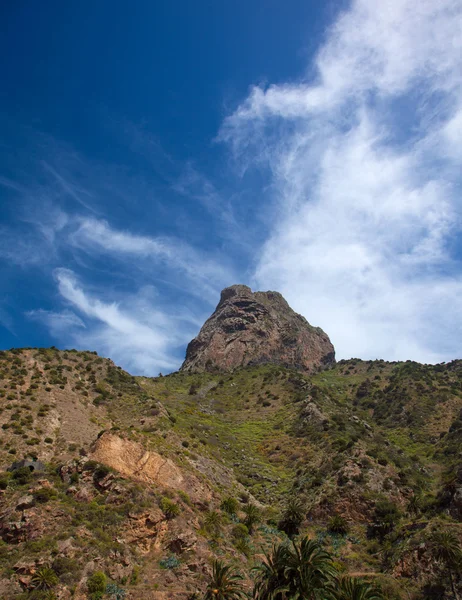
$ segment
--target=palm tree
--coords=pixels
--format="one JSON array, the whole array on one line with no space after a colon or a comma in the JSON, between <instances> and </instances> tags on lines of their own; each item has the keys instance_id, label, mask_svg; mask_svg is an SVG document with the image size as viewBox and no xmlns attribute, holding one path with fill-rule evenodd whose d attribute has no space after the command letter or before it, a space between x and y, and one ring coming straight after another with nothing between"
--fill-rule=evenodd
<instances>
[{"instance_id":1,"label":"palm tree","mask_svg":"<svg viewBox=\"0 0 462 600\"><path fill-rule=\"evenodd\" d=\"M407 508L408 513L412 516L416 517L419 513L421 511L422 503L422 497L419 493L414 493L411 497L408 503Z\"/></svg>"},{"instance_id":2,"label":"palm tree","mask_svg":"<svg viewBox=\"0 0 462 600\"><path fill-rule=\"evenodd\" d=\"M266 555L266 559L258 566L253 569L257 572L257 576L254 587L253 596L256 600L281 600L284 594L288 589L286 583L285 573L287 550L287 546L281 544L273 547L271 555Z\"/></svg>"},{"instance_id":3,"label":"palm tree","mask_svg":"<svg viewBox=\"0 0 462 600\"><path fill-rule=\"evenodd\" d=\"M214 539L220 535L222 528L222 516L219 512L211 510L213 511L208 511L205 517L204 522L204 528Z\"/></svg>"},{"instance_id":4,"label":"palm tree","mask_svg":"<svg viewBox=\"0 0 462 600\"><path fill-rule=\"evenodd\" d=\"M332 559L329 553L322 548L317 542L304 536L299 545L294 541L289 549L285 571L285 576L288 580L289 584L289 597L293 600L314 600L320 598L324 599L326 595L331 591L336 572Z\"/></svg>"},{"instance_id":5,"label":"palm tree","mask_svg":"<svg viewBox=\"0 0 462 600\"><path fill-rule=\"evenodd\" d=\"M329 521L328 528L329 531L340 535L345 535L349 532L349 527L348 523L345 518L340 515L336 514L331 517Z\"/></svg>"},{"instance_id":6,"label":"palm tree","mask_svg":"<svg viewBox=\"0 0 462 600\"><path fill-rule=\"evenodd\" d=\"M56 573L52 568L48 567L43 567L37 571L32 577L31 582L34 588L42 590L47 590L57 585L59 581L58 577Z\"/></svg>"},{"instance_id":7,"label":"palm tree","mask_svg":"<svg viewBox=\"0 0 462 600\"><path fill-rule=\"evenodd\" d=\"M252 534L253 528L256 524L260 522L261 518L261 514L259 509L253 504L249 504L244 507L243 511L246 515L244 522L248 529L250 534Z\"/></svg>"},{"instance_id":8,"label":"palm tree","mask_svg":"<svg viewBox=\"0 0 462 600\"><path fill-rule=\"evenodd\" d=\"M383 600L383 596L378 590L368 583L352 577L344 576L339 579L335 585L335 589L334 596L336 600Z\"/></svg>"},{"instance_id":9,"label":"palm tree","mask_svg":"<svg viewBox=\"0 0 462 600\"><path fill-rule=\"evenodd\" d=\"M436 560L440 561L444 566L447 571L449 578L453 595L456 600L460 600L455 586L454 573L459 573L462 566L462 549L458 537L452 532L447 530L434 532L431 538L433 549L433 554Z\"/></svg>"},{"instance_id":10,"label":"palm tree","mask_svg":"<svg viewBox=\"0 0 462 600\"><path fill-rule=\"evenodd\" d=\"M239 600L246 597L246 595L242 588L240 582L242 578L241 574L232 568L231 565L227 565L222 561L218 560L214 560L212 567L212 577L207 587L204 600Z\"/></svg>"},{"instance_id":11,"label":"palm tree","mask_svg":"<svg viewBox=\"0 0 462 600\"><path fill-rule=\"evenodd\" d=\"M257 570L259 573L256 580L254 590L254 599L259 600L320 600L332 595L336 572L330 555L316 542L305 537L298 544L294 541L289 545L282 544L274 548L271 556L267 558Z\"/></svg>"},{"instance_id":12,"label":"palm tree","mask_svg":"<svg viewBox=\"0 0 462 600\"><path fill-rule=\"evenodd\" d=\"M305 507L302 501L296 497L290 497L287 503L280 522L279 523L278 527L290 537L299 533L299 528L305 517Z\"/></svg>"}]
</instances>

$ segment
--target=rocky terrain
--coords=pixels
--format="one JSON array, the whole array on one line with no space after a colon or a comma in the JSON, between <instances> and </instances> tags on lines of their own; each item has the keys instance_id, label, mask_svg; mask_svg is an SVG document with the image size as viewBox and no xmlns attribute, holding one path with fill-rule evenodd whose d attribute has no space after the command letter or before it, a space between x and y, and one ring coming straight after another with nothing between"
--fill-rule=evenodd
<instances>
[{"instance_id":1,"label":"rocky terrain","mask_svg":"<svg viewBox=\"0 0 462 600\"><path fill-rule=\"evenodd\" d=\"M290 310L282 297L271 292L252 294L247 287L226 289L215 315L226 314L217 332L219 340L226 333L240 346L232 331L247 336L258 321L243 318L264 309L271 351L255 342L249 362L236 350L238 365L232 368L225 352L211 368L203 353L189 354L183 370L164 377L134 377L95 353L49 349L13 349L0 355L0 599L78 599L188 600L202 598L213 577L213 559L220 559L243 573L242 588L251 594L256 568L273 546L308 536L329 554L339 578L347 575L374 585L384 599L462 598L461 570L455 567L462 533L462 360L440 365L352 360L335 363L328 338ZM296 323L297 340L313 333L319 352L299 369L303 348L282 345L282 324ZM285 317L271 316L280 305ZM453 552L444 553L450 541ZM242 318L247 329L238 329Z\"/></svg>"},{"instance_id":2,"label":"rocky terrain","mask_svg":"<svg viewBox=\"0 0 462 600\"><path fill-rule=\"evenodd\" d=\"M308 372L314 372L332 366L335 362L334 348L326 334L319 328L311 326L304 317L294 312L279 292L253 292L246 285L234 285L223 290L216 310L206 322L198 335L187 347L186 358L180 370L191 372L208 371L229 371L238 367L262 364L275 364Z\"/></svg>"}]
</instances>

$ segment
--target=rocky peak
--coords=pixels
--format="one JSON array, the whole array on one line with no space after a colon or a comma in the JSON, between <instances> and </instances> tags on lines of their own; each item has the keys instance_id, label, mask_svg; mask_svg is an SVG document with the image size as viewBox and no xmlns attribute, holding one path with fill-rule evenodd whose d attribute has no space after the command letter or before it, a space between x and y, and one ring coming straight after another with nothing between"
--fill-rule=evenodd
<instances>
[{"instance_id":1,"label":"rocky peak","mask_svg":"<svg viewBox=\"0 0 462 600\"><path fill-rule=\"evenodd\" d=\"M242 366L272 363L311 372L331 366L335 363L335 351L327 335L319 328L311 326L304 317L294 312L280 293L272 291L262 292L254 292L246 285L234 285L223 290L217 308L201 329L197 337L189 343L181 370L194 372L219 370L226 371Z\"/></svg>"}]
</instances>

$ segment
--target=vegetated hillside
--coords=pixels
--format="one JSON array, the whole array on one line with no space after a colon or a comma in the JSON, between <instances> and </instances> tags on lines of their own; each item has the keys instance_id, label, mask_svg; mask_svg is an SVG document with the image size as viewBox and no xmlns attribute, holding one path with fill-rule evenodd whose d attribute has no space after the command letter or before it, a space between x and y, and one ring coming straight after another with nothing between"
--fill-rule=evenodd
<instances>
[{"instance_id":1,"label":"vegetated hillside","mask_svg":"<svg viewBox=\"0 0 462 600\"><path fill-rule=\"evenodd\" d=\"M460 537L462 512L462 360L436 366L378 361L342 360L333 369L310 375L271 365L235 369L233 373L178 373L156 378L133 377L95 353L28 348L0 354L1 495L0 522L0 598L173 598L201 597L212 577L211 559L218 558L242 570L244 589L252 590L254 576L251 570L275 544L309 535L330 553L337 571L365 578L381 587L385 598L448 598L461 582L439 552L441 533ZM29 456L31 463L19 462Z\"/></svg>"}]
</instances>

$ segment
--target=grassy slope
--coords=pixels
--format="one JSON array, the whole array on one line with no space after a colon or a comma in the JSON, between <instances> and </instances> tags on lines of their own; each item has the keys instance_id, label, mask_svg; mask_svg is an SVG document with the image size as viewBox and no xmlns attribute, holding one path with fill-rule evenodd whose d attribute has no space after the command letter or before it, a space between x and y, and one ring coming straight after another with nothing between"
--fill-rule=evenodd
<instances>
[{"instance_id":1,"label":"grassy slope","mask_svg":"<svg viewBox=\"0 0 462 600\"><path fill-rule=\"evenodd\" d=\"M405 527L416 520L431 528L441 517L436 499L449 465L457 464L460 441L458 418L462 405L462 362L432 367L409 363L342 361L334 369L310 377L278 367L264 366L238 370L231 374L175 374L157 378L133 378L106 360L85 352L61 352L51 349L7 352L0 355L0 422L4 426L0 447L0 460L4 467L26 454L35 453L52 465L76 457L80 448L87 449L100 430L112 427L175 460L182 468L202 473L215 493L211 508L217 508L220 498L230 494L245 498L246 491L268 507L265 524L247 543L249 567L263 549L268 549L276 533L274 527L287 498L294 494L304 499L309 516L304 529L320 538L351 572L381 570L403 540L410 540ZM71 521L63 520L63 534L74 537L82 521L89 532L88 544L75 560L84 560L88 546L95 557L103 554L108 562L119 547L113 544L117 529L126 527L129 509L135 498L141 507L157 503L163 491L153 494L125 480L126 496L121 504L112 506L105 491L97 490L94 509L68 499L67 487L49 474L58 496L45 505L52 511L67 506ZM366 538L367 525L378 499L390 498L404 514L398 537L388 539L389 550ZM134 588L148 592L156 584L171 587L157 563L168 551L161 547L149 561L130 555L130 562L141 565L145 579ZM238 561L239 553L230 542L233 523L228 523L220 543L210 545L209 535L200 529L205 549L197 551L202 559L212 552ZM327 521L336 512L351 520L349 539L326 535ZM41 548L31 548L25 543L3 553L3 565L8 569L21 556L40 556ZM190 521L204 522L204 507L188 506L187 497L174 497ZM98 506L104 506L111 519L112 537L97 534ZM405 509L414 494L424 494L425 506L412 519ZM205 577L188 573L185 561L180 587L199 584ZM10 483L3 503L13 502L26 488ZM322 414L322 423L306 413L307 401Z\"/></svg>"}]
</instances>

